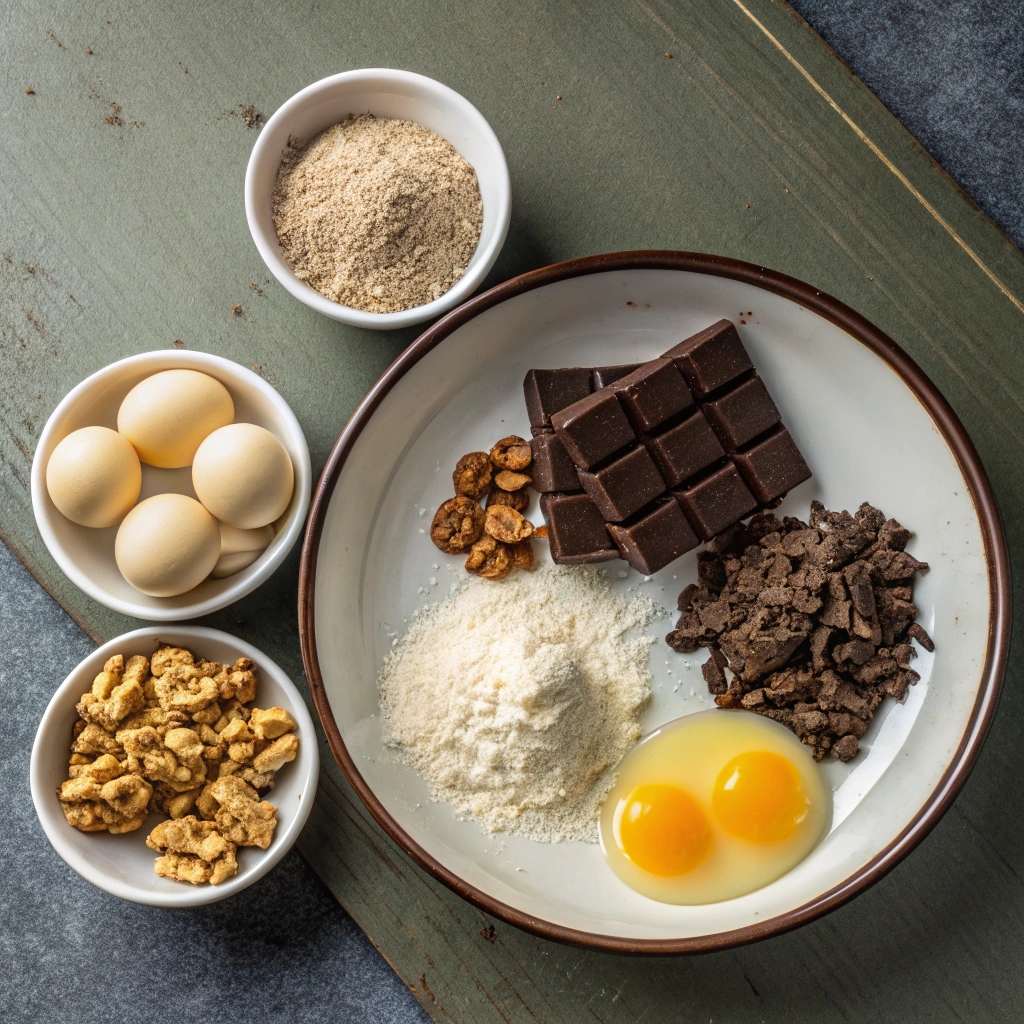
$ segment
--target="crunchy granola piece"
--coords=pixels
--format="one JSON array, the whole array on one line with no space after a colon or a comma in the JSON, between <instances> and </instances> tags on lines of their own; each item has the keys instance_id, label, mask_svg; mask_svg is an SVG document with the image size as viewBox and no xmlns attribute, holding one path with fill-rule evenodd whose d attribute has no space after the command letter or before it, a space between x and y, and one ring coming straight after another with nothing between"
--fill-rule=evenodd
<instances>
[{"instance_id":1,"label":"crunchy granola piece","mask_svg":"<svg viewBox=\"0 0 1024 1024\"><path fill-rule=\"evenodd\" d=\"M483 452L473 452L463 456L458 462L453 475L454 488L457 495L463 495L473 499L479 499L485 496L491 488L493 470L489 455Z\"/></svg>"},{"instance_id":2,"label":"crunchy granola piece","mask_svg":"<svg viewBox=\"0 0 1024 1024\"><path fill-rule=\"evenodd\" d=\"M255 753L255 737L250 730L247 722L241 718L236 718L231 721L219 735L220 744L226 744L227 755L231 760L241 764L245 764L251 761Z\"/></svg>"},{"instance_id":3,"label":"crunchy granola piece","mask_svg":"<svg viewBox=\"0 0 1024 1024\"><path fill-rule=\"evenodd\" d=\"M149 804L149 811L162 814L174 819L183 817L191 812L201 789L199 788L182 792L177 791L166 783L160 782L153 789Z\"/></svg>"},{"instance_id":4,"label":"crunchy granola piece","mask_svg":"<svg viewBox=\"0 0 1024 1024\"><path fill-rule=\"evenodd\" d=\"M126 730L119 733L118 737L128 755L129 769L153 781L165 782L180 793L200 786L206 777L206 763L203 757L203 746L197 733L193 730L185 728L170 729L164 738L151 726L135 730Z\"/></svg>"},{"instance_id":5,"label":"crunchy granola piece","mask_svg":"<svg viewBox=\"0 0 1024 1024\"><path fill-rule=\"evenodd\" d=\"M269 846L277 823L276 810L268 801L260 800L259 795L254 788L235 775L219 778L207 786L196 803L204 817L212 817L219 832L226 838L240 846L255 846L265 849Z\"/></svg>"},{"instance_id":6,"label":"crunchy granola piece","mask_svg":"<svg viewBox=\"0 0 1024 1024\"><path fill-rule=\"evenodd\" d=\"M259 773L272 773L278 771L284 764L294 760L297 755L299 747L298 737L291 733L278 737L253 758L252 767Z\"/></svg>"},{"instance_id":7,"label":"crunchy granola piece","mask_svg":"<svg viewBox=\"0 0 1024 1024\"><path fill-rule=\"evenodd\" d=\"M153 789L139 775L125 774L122 764L111 754L100 755L92 764L82 766L76 777L65 781L56 792L68 823L82 831L109 831L115 834L131 831L141 826L146 816L146 809Z\"/></svg>"},{"instance_id":8,"label":"crunchy granola piece","mask_svg":"<svg viewBox=\"0 0 1024 1024\"><path fill-rule=\"evenodd\" d=\"M176 665L169 668L156 679L155 692L161 707L166 711L178 710L190 715L207 707L219 698L220 693L216 682L209 677L203 675L200 669L193 665Z\"/></svg>"},{"instance_id":9,"label":"crunchy granola piece","mask_svg":"<svg viewBox=\"0 0 1024 1024\"><path fill-rule=\"evenodd\" d=\"M140 729L149 726L155 728L160 735L164 736L170 729L180 727L188 724L188 717L184 712L176 711L166 711L158 705L154 707L147 707L125 718L120 724L117 731Z\"/></svg>"},{"instance_id":10,"label":"crunchy granola piece","mask_svg":"<svg viewBox=\"0 0 1024 1024\"><path fill-rule=\"evenodd\" d=\"M193 713L191 717L194 724L199 725L207 725L211 726L219 720L223 713L220 703L216 702L205 708Z\"/></svg>"},{"instance_id":11,"label":"crunchy granola piece","mask_svg":"<svg viewBox=\"0 0 1024 1024\"><path fill-rule=\"evenodd\" d=\"M487 498L486 508L489 509L493 506L507 505L522 513L529 504L529 494L526 490L510 491L504 491L499 488L491 491Z\"/></svg>"},{"instance_id":12,"label":"crunchy granola piece","mask_svg":"<svg viewBox=\"0 0 1024 1024\"><path fill-rule=\"evenodd\" d=\"M464 566L468 571L487 579L498 580L508 575L512 568L512 558L508 546L499 542L489 534L484 536L473 545Z\"/></svg>"},{"instance_id":13,"label":"crunchy granola piece","mask_svg":"<svg viewBox=\"0 0 1024 1024\"><path fill-rule=\"evenodd\" d=\"M196 884L208 881L215 885L237 873L236 844L222 836L214 824L191 815L175 820L166 821L157 825L146 840L147 846L165 855L156 860L155 869L158 875Z\"/></svg>"},{"instance_id":14,"label":"crunchy granola piece","mask_svg":"<svg viewBox=\"0 0 1024 1024\"><path fill-rule=\"evenodd\" d=\"M98 725L90 723L85 725L74 740L71 748L74 753L86 755L95 755L110 754L119 760L124 758L124 751L119 741L112 735Z\"/></svg>"},{"instance_id":15,"label":"crunchy granola piece","mask_svg":"<svg viewBox=\"0 0 1024 1024\"><path fill-rule=\"evenodd\" d=\"M254 766L249 765L245 766L238 766L238 770L232 774L246 782L254 788L261 792L273 789L276 775L274 771L259 772Z\"/></svg>"},{"instance_id":16,"label":"crunchy granola piece","mask_svg":"<svg viewBox=\"0 0 1024 1024\"><path fill-rule=\"evenodd\" d=\"M271 740L295 730L297 726L293 718L285 709L278 707L273 707L266 709L253 708L249 721L249 727L257 739L264 740Z\"/></svg>"},{"instance_id":17,"label":"crunchy granola piece","mask_svg":"<svg viewBox=\"0 0 1024 1024\"><path fill-rule=\"evenodd\" d=\"M141 710L145 704L143 688L138 678L138 672L133 672L129 677L127 673L110 689L106 684L115 676L105 670L96 680L103 678L103 685L98 688L101 692L107 692L107 697L98 697L97 692L97 685L94 681L92 690L84 694L76 707L78 714L84 721L98 725L108 731L115 731L119 723L131 713Z\"/></svg>"},{"instance_id":18,"label":"crunchy granola piece","mask_svg":"<svg viewBox=\"0 0 1024 1024\"><path fill-rule=\"evenodd\" d=\"M92 684L91 691L95 698L99 700L107 699L115 687L121 682L124 670L124 657L119 654L113 656L105 662L103 669L95 678Z\"/></svg>"},{"instance_id":19,"label":"crunchy granola piece","mask_svg":"<svg viewBox=\"0 0 1024 1024\"><path fill-rule=\"evenodd\" d=\"M478 540L483 532L485 517L484 511L476 501L462 494L443 502L434 516L430 528L430 537L434 544L446 554L456 554L465 550Z\"/></svg>"},{"instance_id":20,"label":"crunchy granola piece","mask_svg":"<svg viewBox=\"0 0 1024 1024\"><path fill-rule=\"evenodd\" d=\"M219 695L221 700L229 700L234 699L244 704L254 700L256 686L255 665L250 659L242 657L236 660L230 671L226 673L226 678L219 685Z\"/></svg>"},{"instance_id":21,"label":"crunchy granola piece","mask_svg":"<svg viewBox=\"0 0 1024 1024\"><path fill-rule=\"evenodd\" d=\"M530 539L525 539L510 546L512 561L514 567L524 569L528 571L534 569L534 553L532 543Z\"/></svg>"},{"instance_id":22,"label":"crunchy granola piece","mask_svg":"<svg viewBox=\"0 0 1024 1024\"><path fill-rule=\"evenodd\" d=\"M529 442L518 436L512 435L499 440L492 448L490 452L490 459L494 466L500 470L519 471L526 469L532 461L532 450Z\"/></svg>"},{"instance_id":23,"label":"crunchy granola piece","mask_svg":"<svg viewBox=\"0 0 1024 1024\"><path fill-rule=\"evenodd\" d=\"M191 652L185 649L170 646L166 646L157 650L151 660L150 670L154 677L161 676L169 669L179 666L191 666L196 663Z\"/></svg>"},{"instance_id":24,"label":"crunchy granola piece","mask_svg":"<svg viewBox=\"0 0 1024 1024\"><path fill-rule=\"evenodd\" d=\"M493 505L486 510L484 528L486 533L505 544L514 544L529 538L533 532L533 524L512 507L504 505Z\"/></svg>"},{"instance_id":25,"label":"crunchy granola piece","mask_svg":"<svg viewBox=\"0 0 1024 1024\"><path fill-rule=\"evenodd\" d=\"M512 492L521 490L527 486L532 482L532 478L528 475L520 472L515 472L508 470L502 470L494 476L494 483L502 490Z\"/></svg>"},{"instance_id":26,"label":"crunchy granola piece","mask_svg":"<svg viewBox=\"0 0 1024 1024\"><path fill-rule=\"evenodd\" d=\"M140 776L135 774L124 774L105 783L101 789L101 798L126 819L135 819L145 812L152 793L152 786Z\"/></svg>"}]
</instances>

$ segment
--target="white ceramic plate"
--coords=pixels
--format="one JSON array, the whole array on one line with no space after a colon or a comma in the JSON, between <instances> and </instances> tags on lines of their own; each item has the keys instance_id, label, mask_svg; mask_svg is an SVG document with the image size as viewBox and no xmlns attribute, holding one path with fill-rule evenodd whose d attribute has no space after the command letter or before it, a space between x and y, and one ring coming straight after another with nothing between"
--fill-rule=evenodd
<instances>
[{"instance_id":1,"label":"white ceramic plate","mask_svg":"<svg viewBox=\"0 0 1024 1024\"><path fill-rule=\"evenodd\" d=\"M303 559L299 606L307 672L336 758L376 818L428 871L489 912L553 938L628 951L675 952L719 948L782 931L840 904L878 878L919 841L950 803L971 768L995 707L1005 662L1009 625L1008 569L998 515L978 457L951 410L912 361L879 331L840 303L798 282L734 261L681 253L632 253L574 261L517 278L460 307L420 338L382 379L342 434L315 495ZM778 513L807 517L812 497L833 509L851 509L868 500L915 531L909 550L932 565L915 590L921 621L938 645L914 664L922 677L903 705L887 702L862 742L864 750L849 766L830 761L821 766L834 792L833 825L827 837L798 868L767 887L731 902L693 907L658 904L632 891L612 875L595 844L546 845L488 834L427 798L426 784L382 747L376 676L383 657L415 608L446 595L462 566L433 547L426 532L434 509L450 495L454 460L509 433L530 434L520 384L528 368L622 363L649 359L721 317L732 318L815 475L790 493ZM696 655L683 659L661 643L652 650L653 698L644 729L710 706ZM690 552L646 583L623 562L606 563L617 589L642 584L671 610L681 587L695 580L696 552ZM655 625L661 637L674 616Z\"/></svg>"},{"instance_id":2,"label":"white ceramic plate","mask_svg":"<svg viewBox=\"0 0 1024 1024\"><path fill-rule=\"evenodd\" d=\"M313 722L298 690L280 667L259 650L227 633L200 626L147 627L121 636L100 647L73 670L53 695L40 723L32 751L30 775L32 797L43 829L57 852L83 878L111 894L136 903L168 907L196 906L218 901L236 893L265 875L291 847L309 816L318 781L319 755ZM269 849L238 848L239 873L219 885L190 885L158 877L154 869L155 852L146 846L145 839L162 817L153 815L135 832L119 835L80 832L68 824L54 792L67 777L68 758L76 704L111 655L152 655L159 641L188 648L198 657L229 663L244 655L257 665L257 689L254 707L284 707L296 721L300 747L296 759L279 770L275 787L266 796L278 810L278 825Z\"/></svg>"}]
</instances>

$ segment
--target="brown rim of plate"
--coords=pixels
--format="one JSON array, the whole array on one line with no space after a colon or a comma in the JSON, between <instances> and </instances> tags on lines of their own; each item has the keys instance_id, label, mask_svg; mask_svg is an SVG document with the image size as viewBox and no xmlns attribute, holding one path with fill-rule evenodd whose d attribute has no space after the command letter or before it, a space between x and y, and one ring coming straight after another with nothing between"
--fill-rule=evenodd
<instances>
[{"instance_id":1,"label":"brown rim of plate","mask_svg":"<svg viewBox=\"0 0 1024 1024\"><path fill-rule=\"evenodd\" d=\"M592 256L560 263L517 276L473 298L445 315L415 340L385 372L353 414L331 452L314 492L301 556L298 609L302 656L313 699L333 754L345 776L383 830L421 867L480 910L541 937L587 948L624 953L666 955L716 951L777 935L806 923L842 905L883 877L927 835L955 799L974 765L996 710L1006 666L1011 620L1011 596L1008 552L997 505L979 456L954 411L921 369L893 340L845 304L808 284L756 265L715 255L670 251L635 251ZM518 911L460 879L411 839L376 798L349 755L331 709L318 663L314 618L316 564L326 510L349 452L371 416L397 381L428 352L478 314L514 296L565 279L601 272L636 269L676 270L728 278L751 284L789 299L832 322L873 351L897 372L931 416L955 457L970 490L984 539L991 599L988 646L979 691L968 726L948 768L923 807L896 839L846 880L802 906L754 925L709 935L655 940L617 937L560 926Z\"/></svg>"}]
</instances>

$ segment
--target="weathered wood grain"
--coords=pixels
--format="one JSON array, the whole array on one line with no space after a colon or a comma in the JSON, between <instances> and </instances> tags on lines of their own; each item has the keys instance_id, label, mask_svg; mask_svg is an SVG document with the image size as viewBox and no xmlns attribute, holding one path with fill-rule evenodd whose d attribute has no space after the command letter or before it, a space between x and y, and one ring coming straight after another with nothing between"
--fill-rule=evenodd
<instances>
[{"instance_id":1,"label":"weathered wood grain","mask_svg":"<svg viewBox=\"0 0 1024 1024\"><path fill-rule=\"evenodd\" d=\"M764 264L814 283L873 319L923 365L962 416L993 478L1015 560L1024 554L1022 455L1024 451L1024 258L964 197L907 133L787 6L765 0L520 0L245 4L224 2L139 5L113 0L61 8L25 0L0 8L3 137L0 153L0 534L94 638L110 637L133 624L79 594L54 567L33 526L26 485L33 449L48 412L76 381L115 358L175 342L257 365L296 409L318 468L352 408L414 332L380 336L318 318L269 281L246 229L240 185L255 132L238 116L241 103L268 112L312 79L350 67L396 65L437 77L469 97L491 122L506 147L514 188L512 229L491 281L559 259L618 249L663 247L716 252ZM1012 784L1020 728L1019 670L1013 657L1007 692L990 741L967 790L931 838L888 878L845 909L796 933L733 952L679 960L636 960L557 947L493 922L426 877L385 838L329 764L301 850L437 1020L461 1021L625 1021L1016 1020L1024 1003L1018 962L1024 945L1024 795ZM261 591L206 621L252 640L301 680L295 617L296 556Z\"/></svg>"}]
</instances>

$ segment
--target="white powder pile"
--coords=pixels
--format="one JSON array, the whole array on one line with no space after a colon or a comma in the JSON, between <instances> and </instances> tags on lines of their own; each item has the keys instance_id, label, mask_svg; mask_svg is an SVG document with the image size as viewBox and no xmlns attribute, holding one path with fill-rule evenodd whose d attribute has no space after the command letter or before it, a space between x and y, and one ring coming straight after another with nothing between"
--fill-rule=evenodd
<instances>
[{"instance_id":1,"label":"white powder pile","mask_svg":"<svg viewBox=\"0 0 1024 1024\"><path fill-rule=\"evenodd\" d=\"M614 767L640 737L640 717L650 697L649 650L654 638L636 634L658 614L658 607L647 594L613 595L604 571L586 567L555 567L516 574L498 583L473 578L443 602L417 613L403 639L386 659L379 677L385 741L425 777L434 800L450 803L491 832L509 832L539 841L596 840L599 808L614 782Z\"/></svg>"}]
</instances>

